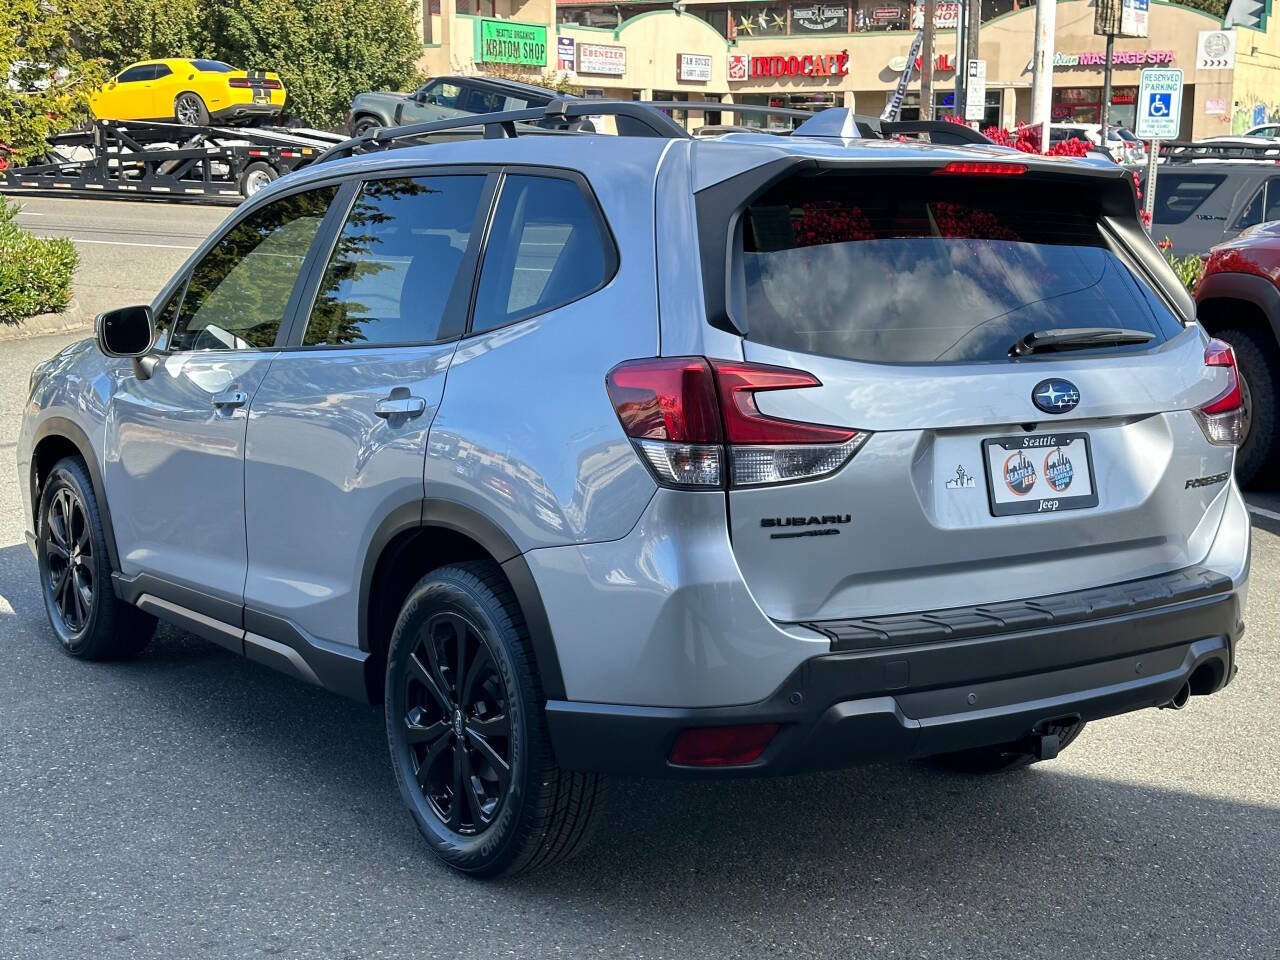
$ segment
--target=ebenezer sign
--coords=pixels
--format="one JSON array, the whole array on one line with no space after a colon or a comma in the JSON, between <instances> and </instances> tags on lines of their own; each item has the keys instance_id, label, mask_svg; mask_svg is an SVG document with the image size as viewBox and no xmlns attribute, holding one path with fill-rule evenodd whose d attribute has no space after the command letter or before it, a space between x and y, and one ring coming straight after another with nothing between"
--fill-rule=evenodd
<instances>
[{"instance_id":1,"label":"ebenezer sign","mask_svg":"<svg viewBox=\"0 0 1280 960\"><path fill-rule=\"evenodd\" d=\"M578 42L577 47L577 73L617 76L623 76L626 71L626 48L621 46L606 45Z\"/></svg>"},{"instance_id":2,"label":"ebenezer sign","mask_svg":"<svg viewBox=\"0 0 1280 960\"><path fill-rule=\"evenodd\" d=\"M480 23L479 61L493 63L505 63L529 66L546 66L546 52L547 30L546 26L488 19L482 19Z\"/></svg>"},{"instance_id":3,"label":"ebenezer sign","mask_svg":"<svg viewBox=\"0 0 1280 960\"><path fill-rule=\"evenodd\" d=\"M728 66L728 80L737 82L755 78L810 77L842 77L848 74L849 56L847 50L836 54L777 56L760 56L730 55Z\"/></svg>"}]
</instances>

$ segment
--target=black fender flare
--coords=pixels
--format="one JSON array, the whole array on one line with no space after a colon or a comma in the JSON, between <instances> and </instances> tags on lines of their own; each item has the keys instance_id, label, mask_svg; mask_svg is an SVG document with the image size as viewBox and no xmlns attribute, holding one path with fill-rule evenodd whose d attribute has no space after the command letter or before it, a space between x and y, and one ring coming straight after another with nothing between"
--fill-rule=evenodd
<instances>
[{"instance_id":1,"label":"black fender flare","mask_svg":"<svg viewBox=\"0 0 1280 960\"><path fill-rule=\"evenodd\" d=\"M80 426L70 419L54 415L43 420L33 433L32 448L31 475L28 480L33 500L33 521L38 510L36 460L35 453L42 441L52 435L69 441L75 446L86 465L102 520L109 560L113 571L120 571L120 561L100 464L88 436Z\"/></svg>"},{"instance_id":2,"label":"black fender flare","mask_svg":"<svg viewBox=\"0 0 1280 960\"><path fill-rule=\"evenodd\" d=\"M522 553L512 539L492 520L470 507L452 500L425 498L421 501L407 503L391 511L375 530L367 548L361 576L358 605L359 650L370 651L370 639L368 635L369 605L375 571L386 546L399 535L414 529L437 528L462 534L477 543L500 567L510 583L525 619L544 695L549 699L566 699L563 677L549 620L531 571Z\"/></svg>"},{"instance_id":3,"label":"black fender flare","mask_svg":"<svg viewBox=\"0 0 1280 960\"><path fill-rule=\"evenodd\" d=\"M1253 274L1233 272L1209 274L1201 280L1196 292L1197 304L1214 299L1236 299L1251 303L1259 308L1268 319L1273 336L1280 343L1280 289L1269 279Z\"/></svg>"}]
</instances>

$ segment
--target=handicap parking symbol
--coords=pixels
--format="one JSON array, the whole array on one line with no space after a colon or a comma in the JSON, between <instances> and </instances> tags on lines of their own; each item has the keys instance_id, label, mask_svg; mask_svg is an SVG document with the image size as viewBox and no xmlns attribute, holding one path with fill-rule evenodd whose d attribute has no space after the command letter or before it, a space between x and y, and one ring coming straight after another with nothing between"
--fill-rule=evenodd
<instances>
[{"instance_id":1,"label":"handicap parking symbol","mask_svg":"<svg viewBox=\"0 0 1280 960\"><path fill-rule=\"evenodd\" d=\"M1172 104L1172 93L1158 93L1154 92L1149 94L1148 109L1148 115L1152 117L1167 117L1171 116Z\"/></svg>"}]
</instances>

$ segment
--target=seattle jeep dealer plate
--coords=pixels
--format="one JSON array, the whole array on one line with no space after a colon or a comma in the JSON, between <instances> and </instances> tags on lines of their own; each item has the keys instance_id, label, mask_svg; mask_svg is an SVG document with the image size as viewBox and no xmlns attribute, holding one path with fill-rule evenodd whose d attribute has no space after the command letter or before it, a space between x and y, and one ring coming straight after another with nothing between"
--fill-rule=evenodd
<instances>
[{"instance_id":1,"label":"seattle jeep dealer plate","mask_svg":"<svg viewBox=\"0 0 1280 960\"><path fill-rule=\"evenodd\" d=\"M1097 506L1099 501L1093 478L1093 468L1088 437L1085 433L1041 433L1010 437L989 438L983 441L989 499L992 514L997 516L1056 512Z\"/></svg>"}]
</instances>

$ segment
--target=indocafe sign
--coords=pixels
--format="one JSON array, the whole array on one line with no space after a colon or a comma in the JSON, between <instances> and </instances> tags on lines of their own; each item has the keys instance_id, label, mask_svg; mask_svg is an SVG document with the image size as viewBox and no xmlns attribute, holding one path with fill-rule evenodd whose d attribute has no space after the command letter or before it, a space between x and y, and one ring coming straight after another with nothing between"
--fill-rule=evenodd
<instances>
[{"instance_id":1,"label":"indocafe sign","mask_svg":"<svg viewBox=\"0 0 1280 960\"><path fill-rule=\"evenodd\" d=\"M849 55L846 50L832 54L773 56L759 56L733 55L729 56L728 77L729 81L743 81L756 78L819 77L842 77L848 74Z\"/></svg>"}]
</instances>

